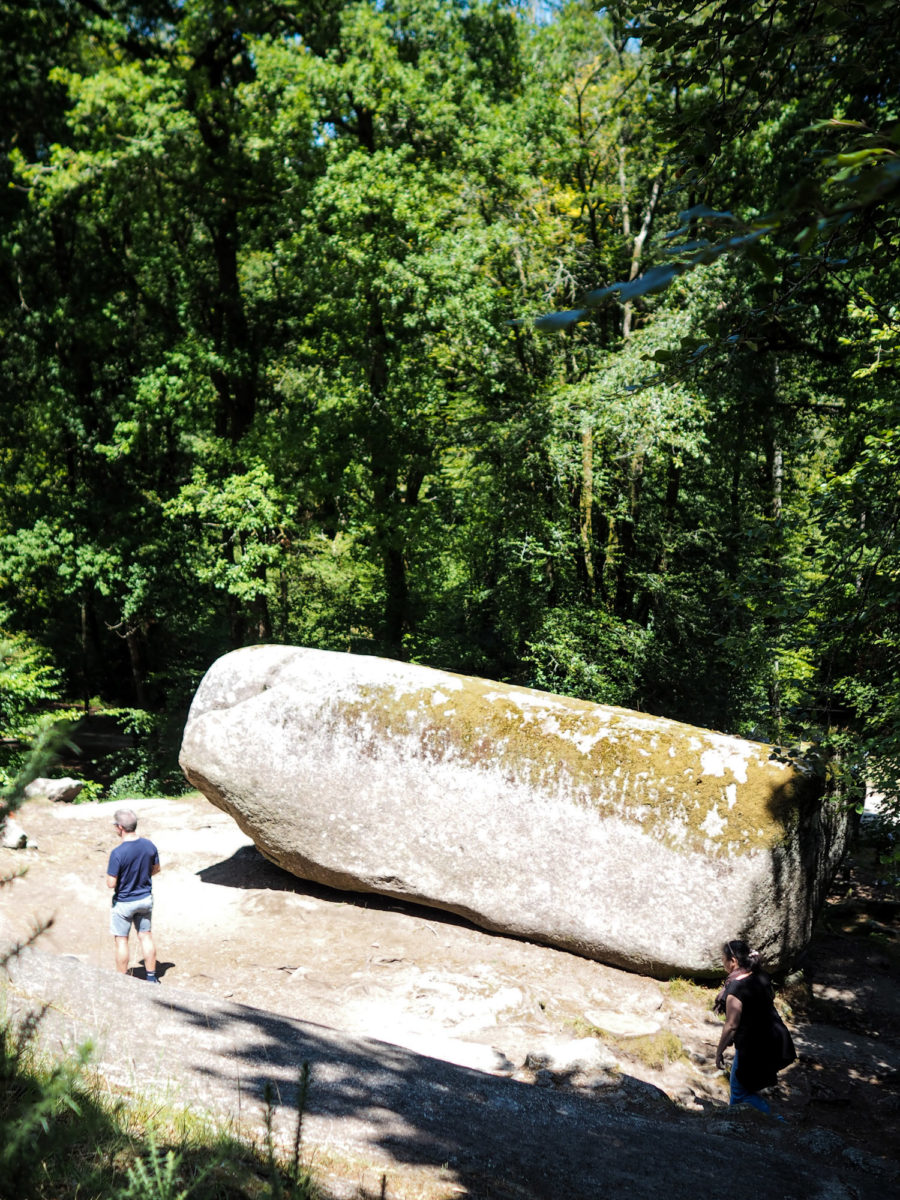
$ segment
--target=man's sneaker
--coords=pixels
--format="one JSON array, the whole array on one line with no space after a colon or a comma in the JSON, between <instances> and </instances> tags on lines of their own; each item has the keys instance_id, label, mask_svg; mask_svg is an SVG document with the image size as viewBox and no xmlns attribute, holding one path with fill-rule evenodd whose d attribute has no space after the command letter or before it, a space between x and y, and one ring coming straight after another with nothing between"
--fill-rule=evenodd
<instances>
[{"instance_id":1,"label":"man's sneaker","mask_svg":"<svg viewBox=\"0 0 900 1200\"><path fill-rule=\"evenodd\" d=\"M155 973L149 973L149 971L146 975L146 982L159 985L160 981Z\"/></svg>"}]
</instances>

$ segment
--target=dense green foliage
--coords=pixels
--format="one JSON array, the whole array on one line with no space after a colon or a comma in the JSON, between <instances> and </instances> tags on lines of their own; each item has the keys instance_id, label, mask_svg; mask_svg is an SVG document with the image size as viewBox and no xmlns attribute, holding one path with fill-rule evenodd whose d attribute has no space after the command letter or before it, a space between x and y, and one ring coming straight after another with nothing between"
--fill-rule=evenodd
<instances>
[{"instance_id":1,"label":"dense green foliage","mask_svg":"<svg viewBox=\"0 0 900 1200\"><path fill-rule=\"evenodd\" d=\"M0 594L7 629L41 647L68 698L147 709L171 729L214 656L260 639L395 656L630 706L788 745L812 740L894 789L900 750L897 368L898 16L890 3L751 3L561 4L535 22L523 6L492 0L290 0L277 4L36 0L5 20L0 147L0 329L3 393Z\"/></svg>"}]
</instances>

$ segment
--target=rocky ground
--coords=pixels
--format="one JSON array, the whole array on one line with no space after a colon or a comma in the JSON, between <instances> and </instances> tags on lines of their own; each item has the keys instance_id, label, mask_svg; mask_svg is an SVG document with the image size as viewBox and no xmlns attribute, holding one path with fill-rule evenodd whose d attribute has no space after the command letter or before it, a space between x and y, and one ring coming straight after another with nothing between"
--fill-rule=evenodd
<instances>
[{"instance_id":1,"label":"rocky ground","mask_svg":"<svg viewBox=\"0 0 900 1200\"><path fill-rule=\"evenodd\" d=\"M705 1113L721 1119L728 1086L713 1064L719 1024L709 1009L715 989L683 981L657 982L548 948L483 932L454 916L374 896L336 892L297 880L267 862L227 816L195 794L180 800L137 800L141 831L157 843L164 867L156 882L155 924L163 989L174 994L180 989L394 1044L443 1061L514 1079L630 1114ZM900 1124L900 950L897 894L879 882L873 852L864 845L839 877L813 943L780 994L780 1005L794 1033L800 1060L784 1074L772 1102L821 1155L855 1154L881 1172L899 1159L896 1130ZM26 866L25 876L0 891L0 945L24 937L36 923L52 915L53 925L41 938L42 949L112 970L105 868L114 837L111 803L76 805L31 801L17 817L37 849L0 850L0 876ZM143 972L135 946L132 973Z\"/></svg>"}]
</instances>

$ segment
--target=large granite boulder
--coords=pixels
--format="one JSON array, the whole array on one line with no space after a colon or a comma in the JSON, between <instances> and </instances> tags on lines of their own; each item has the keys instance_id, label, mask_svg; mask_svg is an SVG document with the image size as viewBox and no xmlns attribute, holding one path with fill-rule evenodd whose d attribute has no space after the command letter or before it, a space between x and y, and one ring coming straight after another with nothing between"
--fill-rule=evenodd
<instances>
[{"instance_id":1,"label":"large granite boulder","mask_svg":"<svg viewBox=\"0 0 900 1200\"><path fill-rule=\"evenodd\" d=\"M545 942L613 964L657 975L717 972L722 940L743 935L774 966L786 966L807 941L824 889L845 847L847 818L823 799L819 780L773 758L769 747L661 718L378 658L278 646L258 646L230 653L214 664L201 683L188 716L180 760L187 779L233 817L266 857L297 876L337 887L402 897L464 915L483 927Z\"/></svg>"}]
</instances>

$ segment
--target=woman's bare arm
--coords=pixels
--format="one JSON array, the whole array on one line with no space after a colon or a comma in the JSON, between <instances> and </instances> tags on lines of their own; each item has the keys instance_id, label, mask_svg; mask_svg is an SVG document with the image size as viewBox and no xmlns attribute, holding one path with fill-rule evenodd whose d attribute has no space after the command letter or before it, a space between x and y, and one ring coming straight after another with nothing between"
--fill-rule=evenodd
<instances>
[{"instance_id":1,"label":"woman's bare arm","mask_svg":"<svg viewBox=\"0 0 900 1200\"><path fill-rule=\"evenodd\" d=\"M723 1054L726 1047L732 1044L735 1033L740 1023L742 1008L742 1002L736 997L730 994L726 998L726 1017L716 1054L716 1067L724 1070L724 1061Z\"/></svg>"}]
</instances>

